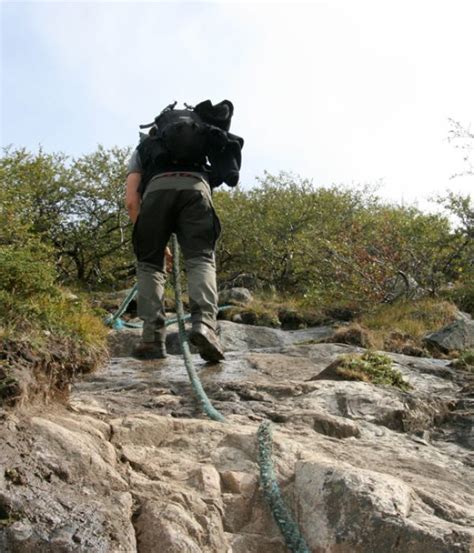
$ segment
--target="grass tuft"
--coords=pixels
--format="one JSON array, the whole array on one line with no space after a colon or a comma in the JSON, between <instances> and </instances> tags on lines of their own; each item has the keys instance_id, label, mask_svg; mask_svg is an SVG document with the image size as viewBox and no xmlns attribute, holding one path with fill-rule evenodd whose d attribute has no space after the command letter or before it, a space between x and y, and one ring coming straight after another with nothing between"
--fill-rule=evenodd
<instances>
[{"instance_id":1,"label":"grass tuft","mask_svg":"<svg viewBox=\"0 0 474 553\"><path fill-rule=\"evenodd\" d=\"M469 349L462 351L459 355L451 364L451 366L457 369L460 369L472 372L474 372L474 350Z\"/></svg>"},{"instance_id":2,"label":"grass tuft","mask_svg":"<svg viewBox=\"0 0 474 553\"><path fill-rule=\"evenodd\" d=\"M0 313L4 322L0 329L0 403L7 405L30 402L34 399L48 400L52 398L63 400L67 398L70 384L76 375L93 371L107 357L106 338L108 330L84 297L75 296L58 287L50 286L47 290L41 289L24 297L21 293L3 292L0 298Z\"/></svg>"},{"instance_id":3,"label":"grass tuft","mask_svg":"<svg viewBox=\"0 0 474 553\"><path fill-rule=\"evenodd\" d=\"M415 301L403 301L392 304L382 304L378 305L370 311L360 316L358 321L362 327L366 329L370 337L371 346L380 349L417 356L430 355L423 343L423 337L430 332L437 330L454 321L457 310L455 304L430 298L426 298Z\"/></svg>"},{"instance_id":4,"label":"grass tuft","mask_svg":"<svg viewBox=\"0 0 474 553\"><path fill-rule=\"evenodd\" d=\"M381 353L370 350L362 354L349 354L341 356L336 370L336 374L343 378L351 380L358 380L366 382L370 382L377 385L386 385L396 387L403 391L407 391L412 388L403 378L402 374L397 370L393 368L391 358Z\"/></svg>"}]
</instances>

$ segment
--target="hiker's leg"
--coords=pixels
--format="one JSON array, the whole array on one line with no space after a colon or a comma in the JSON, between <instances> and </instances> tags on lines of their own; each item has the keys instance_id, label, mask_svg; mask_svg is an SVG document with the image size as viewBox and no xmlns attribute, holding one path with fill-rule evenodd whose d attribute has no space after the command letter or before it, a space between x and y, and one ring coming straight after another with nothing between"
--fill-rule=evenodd
<instances>
[{"instance_id":1,"label":"hiker's leg","mask_svg":"<svg viewBox=\"0 0 474 553\"><path fill-rule=\"evenodd\" d=\"M137 304L137 310L138 316L143 322L143 327L142 338L144 342L162 341L162 334L164 337L164 329L166 317L163 300L165 281L166 283L166 275L162 267L143 262L137 262L137 281L138 285Z\"/></svg>"},{"instance_id":2,"label":"hiker's leg","mask_svg":"<svg viewBox=\"0 0 474 553\"><path fill-rule=\"evenodd\" d=\"M216 280L215 245L220 232L220 225L209 196L199 190L186 190L180 192L180 208L177 224L177 236L184 257L187 274L191 316L193 327L197 324L204 323L215 331L218 306L218 298Z\"/></svg>"},{"instance_id":3,"label":"hiker's leg","mask_svg":"<svg viewBox=\"0 0 474 553\"><path fill-rule=\"evenodd\" d=\"M188 279L188 290L190 301L190 305L191 319L194 327L197 323L204 323L215 331L218 308L218 298L216 280L216 271L214 254L193 257L185 259L185 263Z\"/></svg>"},{"instance_id":4,"label":"hiker's leg","mask_svg":"<svg viewBox=\"0 0 474 553\"><path fill-rule=\"evenodd\" d=\"M139 216L133 232L133 243L137 261L137 282L138 286L137 305L138 315L143 321L143 329L142 338L144 342L163 342L165 337L165 311L163 302L164 288L166 277L164 252L171 233L173 220L172 207L175 191L164 190L166 191L155 191L146 195L142 203Z\"/></svg>"}]
</instances>

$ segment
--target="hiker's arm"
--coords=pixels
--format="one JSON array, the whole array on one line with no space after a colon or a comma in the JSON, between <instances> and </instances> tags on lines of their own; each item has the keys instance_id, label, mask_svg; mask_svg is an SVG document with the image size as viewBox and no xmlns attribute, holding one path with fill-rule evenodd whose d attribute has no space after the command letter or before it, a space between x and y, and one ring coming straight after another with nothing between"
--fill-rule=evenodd
<instances>
[{"instance_id":1,"label":"hiker's arm","mask_svg":"<svg viewBox=\"0 0 474 553\"><path fill-rule=\"evenodd\" d=\"M128 213L129 217L134 225L139 214L141 198L138 190L141 180L142 174L137 172L133 172L128 174L126 184L126 194L125 203Z\"/></svg>"}]
</instances>

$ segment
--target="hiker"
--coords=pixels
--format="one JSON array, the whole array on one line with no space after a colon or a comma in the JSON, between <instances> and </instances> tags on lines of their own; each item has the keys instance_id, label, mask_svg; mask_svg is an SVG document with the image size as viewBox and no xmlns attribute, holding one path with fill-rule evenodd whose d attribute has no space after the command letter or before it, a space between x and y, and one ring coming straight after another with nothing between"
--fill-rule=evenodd
<instances>
[{"instance_id":1,"label":"hiker","mask_svg":"<svg viewBox=\"0 0 474 553\"><path fill-rule=\"evenodd\" d=\"M141 140L130 159L127 173L126 206L133 225L133 247L137 259L138 315L143 321L142 340L133 353L136 357L144 359L160 359L166 357L165 311L163 301L166 270L173 261L167 244L172 233L176 234L184 258L188 281L192 328L189 338L204 360L215 362L224 359L224 353L216 332L218 306L215 259L215 247L221 228L212 200L212 189L225 182L229 186L237 186L241 161L242 139L228 132L234 107L227 99L215 106L208 100L192 108L188 105L185 110L175 110L176 102L164 109L154 122L141 128L151 127L147 136L141 133Z\"/></svg>"}]
</instances>

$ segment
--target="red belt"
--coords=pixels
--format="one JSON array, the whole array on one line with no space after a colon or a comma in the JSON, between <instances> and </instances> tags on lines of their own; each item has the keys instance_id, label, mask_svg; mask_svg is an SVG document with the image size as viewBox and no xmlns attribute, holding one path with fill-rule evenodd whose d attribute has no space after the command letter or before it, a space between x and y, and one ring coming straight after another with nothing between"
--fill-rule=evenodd
<instances>
[{"instance_id":1,"label":"red belt","mask_svg":"<svg viewBox=\"0 0 474 553\"><path fill-rule=\"evenodd\" d=\"M153 178L174 177L172 176L183 177L190 177L199 179L200 177L195 174L184 172L172 172L168 173L164 173L160 174Z\"/></svg>"}]
</instances>

